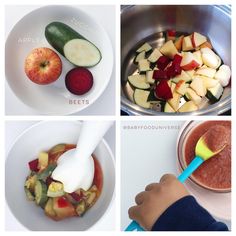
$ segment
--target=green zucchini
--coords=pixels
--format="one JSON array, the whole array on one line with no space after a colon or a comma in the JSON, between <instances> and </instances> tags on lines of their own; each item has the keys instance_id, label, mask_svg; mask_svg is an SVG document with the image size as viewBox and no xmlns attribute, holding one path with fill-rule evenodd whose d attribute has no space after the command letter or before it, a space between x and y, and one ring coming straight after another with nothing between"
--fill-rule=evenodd
<instances>
[{"instance_id":1,"label":"green zucchini","mask_svg":"<svg viewBox=\"0 0 236 236\"><path fill-rule=\"evenodd\" d=\"M52 173L54 169L55 169L57 165L55 164L49 164L46 169L45 169L37 175L38 180L43 180L45 182L48 176L49 177Z\"/></svg>"},{"instance_id":2,"label":"green zucchini","mask_svg":"<svg viewBox=\"0 0 236 236\"><path fill-rule=\"evenodd\" d=\"M76 212L78 216L81 216L85 213L86 209L86 204L84 200L81 200L76 207Z\"/></svg>"},{"instance_id":3,"label":"green zucchini","mask_svg":"<svg viewBox=\"0 0 236 236\"><path fill-rule=\"evenodd\" d=\"M137 63L141 60L145 59L145 51L143 51L139 53L135 58L134 62Z\"/></svg>"},{"instance_id":4,"label":"green zucchini","mask_svg":"<svg viewBox=\"0 0 236 236\"><path fill-rule=\"evenodd\" d=\"M95 45L66 24L59 22L52 22L46 26L45 31L45 36L49 44L61 54L69 61L73 64L77 66L87 67L91 67L97 65L100 61L102 57L100 51Z\"/></svg>"},{"instance_id":5,"label":"green zucchini","mask_svg":"<svg viewBox=\"0 0 236 236\"><path fill-rule=\"evenodd\" d=\"M44 207L48 199L47 194L47 186L43 181L39 180L36 182L35 189L35 200L36 204L42 207Z\"/></svg>"},{"instance_id":6,"label":"green zucchini","mask_svg":"<svg viewBox=\"0 0 236 236\"><path fill-rule=\"evenodd\" d=\"M151 103L147 101L148 97L149 97L150 91L143 90L139 89L135 89L134 96L134 100L136 104L144 108L149 108L151 107Z\"/></svg>"},{"instance_id":7,"label":"green zucchini","mask_svg":"<svg viewBox=\"0 0 236 236\"><path fill-rule=\"evenodd\" d=\"M24 188L26 196L29 201L34 201L35 197L34 196L29 189L25 186Z\"/></svg>"},{"instance_id":8,"label":"green zucchini","mask_svg":"<svg viewBox=\"0 0 236 236\"><path fill-rule=\"evenodd\" d=\"M146 76L144 75L137 74L129 76L128 75L128 80L130 84L136 88L143 89L148 89L150 88L150 84L146 82Z\"/></svg>"}]
</instances>

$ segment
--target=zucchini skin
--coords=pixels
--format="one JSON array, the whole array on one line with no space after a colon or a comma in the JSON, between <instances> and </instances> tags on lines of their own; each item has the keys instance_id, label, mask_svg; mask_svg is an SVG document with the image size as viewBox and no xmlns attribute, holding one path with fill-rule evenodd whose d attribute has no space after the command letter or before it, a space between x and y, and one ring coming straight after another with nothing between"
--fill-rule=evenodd
<instances>
[{"instance_id":1,"label":"zucchini skin","mask_svg":"<svg viewBox=\"0 0 236 236\"><path fill-rule=\"evenodd\" d=\"M67 25L63 23L59 22L53 22L49 24L48 24L45 29L45 36L49 44L54 48L61 54L64 56L64 45L69 41L73 39L83 39L89 41L77 32Z\"/></svg>"}]
</instances>

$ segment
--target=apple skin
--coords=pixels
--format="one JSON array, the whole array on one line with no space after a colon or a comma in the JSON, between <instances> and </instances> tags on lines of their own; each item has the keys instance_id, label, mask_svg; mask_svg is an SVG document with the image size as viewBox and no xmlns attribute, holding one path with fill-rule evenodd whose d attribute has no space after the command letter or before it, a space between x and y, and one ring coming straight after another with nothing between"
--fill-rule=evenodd
<instances>
[{"instance_id":1,"label":"apple skin","mask_svg":"<svg viewBox=\"0 0 236 236\"><path fill-rule=\"evenodd\" d=\"M194 56L191 52L186 52L185 54L184 52L183 58L180 65L183 70L187 71L192 70L198 67L199 65L199 64L196 60Z\"/></svg>"},{"instance_id":2,"label":"apple skin","mask_svg":"<svg viewBox=\"0 0 236 236\"><path fill-rule=\"evenodd\" d=\"M57 80L59 77L62 71L62 63L60 58L57 53L52 50L52 49L44 47L40 48L36 48L32 50L26 58L24 67L27 77L33 82L40 85L44 85L49 84Z\"/></svg>"}]
</instances>

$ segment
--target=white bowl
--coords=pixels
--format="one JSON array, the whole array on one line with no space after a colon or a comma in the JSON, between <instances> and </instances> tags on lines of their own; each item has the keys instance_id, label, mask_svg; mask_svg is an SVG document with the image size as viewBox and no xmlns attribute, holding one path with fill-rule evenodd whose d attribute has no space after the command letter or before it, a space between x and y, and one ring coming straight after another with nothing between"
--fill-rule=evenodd
<instances>
[{"instance_id":1,"label":"white bowl","mask_svg":"<svg viewBox=\"0 0 236 236\"><path fill-rule=\"evenodd\" d=\"M24 103L37 111L41 114L54 115L63 115L70 114L81 111L93 103L104 91L107 86L111 76L113 65L113 52L110 40L106 32L97 22L84 12L77 8L59 5L56 6L52 5L39 8L24 16L14 27L8 36L5 48L5 71L8 84L17 97ZM102 54L102 59L99 64L89 69L92 73L94 77L94 84L91 90L87 93L81 96L77 96L72 94L66 89L64 80L67 72L71 69L75 67L62 56L58 52L63 64L63 70L59 79L54 83L47 85L38 85L30 81L25 74L24 69L24 62L26 57L33 48L42 47L47 47L52 48L44 36L45 26L54 21L60 21L70 26L95 44L100 50Z\"/></svg>"},{"instance_id":2,"label":"white bowl","mask_svg":"<svg viewBox=\"0 0 236 236\"><path fill-rule=\"evenodd\" d=\"M45 216L44 211L37 206L33 202L29 202L26 198L24 190L24 184L26 176L29 174L28 163L29 161L34 159L40 151L48 149L54 145L60 143L76 143L78 138L81 122L73 121L49 121L38 123L28 129L20 135L12 147L8 154L5 167L5 186L6 200L13 214L21 224L30 230L49 231L71 231L86 230L91 227L101 218L108 208L113 198L113 194L115 185L115 171L113 154L107 144L103 139L95 149L94 153L100 163L103 173L103 187L101 195L93 207L82 217L74 217L57 222L54 221Z\"/></svg>"}]
</instances>

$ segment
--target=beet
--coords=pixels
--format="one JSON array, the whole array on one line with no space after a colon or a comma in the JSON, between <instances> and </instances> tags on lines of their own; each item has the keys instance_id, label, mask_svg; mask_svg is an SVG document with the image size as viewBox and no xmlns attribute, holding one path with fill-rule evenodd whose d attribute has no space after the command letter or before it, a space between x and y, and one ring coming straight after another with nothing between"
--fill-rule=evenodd
<instances>
[{"instance_id":1,"label":"beet","mask_svg":"<svg viewBox=\"0 0 236 236\"><path fill-rule=\"evenodd\" d=\"M154 70L153 75L153 79L158 80L165 79L163 80L168 80L170 78L167 74L167 71L161 70Z\"/></svg>"},{"instance_id":2,"label":"beet","mask_svg":"<svg viewBox=\"0 0 236 236\"><path fill-rule=\"evenodd\" d=\"M176 64L180 65L182 60L182 56L178 54L175 54L174 59L173 57L173 62L172 62L175 66Z\"/></svg>"},{"instance_id":3,"label":"beet","mask_svg":"<svg viewBox=\"0 0 236 236\"><path fill-rule=\"evenodd\" d=\"M166 100L173 98L173 97L171 89L168 84L166 80L161 80L157 85L155 89L155 95L159 98Z\"/></svg>"},{"instance_id":4,"label":"beet","mask_svg":"<svg viewBox=\"0 0 236 236\"><path fill-rule=\"evenodd\" d=\"M176 64L172 63L172 65L168 67L166 71L167 71L167 75L170 79L170 77L175 77L177 75L181 74L182 70L182 69L179 64Z\"/></svg>"},{"instance_id":5,"label":"beet","mask_svg":"<svg viewBox=\"0 0 236 236\"><path fill-rule=\"evenodd\" d=\"M157 61L157 66L160 70L164 70L168 64L169 64L171 60L166 56L161 56Z\"/></svg>"},{"instance_id":6,"label":"beet","mask_svg":"<svg viewBox=\"0 0 236 236\"><path fill-rule=\"evenodd\" d=\"M72 93L76 95L82 95L86 93L92 88L93 84L93 76L91 72L87 69L82 67L78 67L80 68L75 68L69 71L66 76L65 81L66 86L68 90Z\"/></svg>"}]
</instances>

